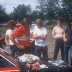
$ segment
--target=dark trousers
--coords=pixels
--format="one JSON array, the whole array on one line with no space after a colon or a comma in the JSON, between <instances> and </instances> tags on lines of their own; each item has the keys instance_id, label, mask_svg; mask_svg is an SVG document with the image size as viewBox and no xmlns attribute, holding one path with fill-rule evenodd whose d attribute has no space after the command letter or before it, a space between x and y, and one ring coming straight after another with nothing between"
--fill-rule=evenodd
<instances>
[{"instance_id":1,"label":"dark trousers","mask_svg":"<svg viewBox=\"0 0 72 72\"><path fill-rule=\"evenodd\" d=\"M16 45L12 45L11 47L10 45L11 55L11 56L15 58L15 57L19 55L19 49Z\"/></svg>"},{"instance_id":2,"label":"dark trousers","mask_svg":"<svg viewBox=\"0 0 72 72\"><path fill-rule=\"evenodd\" d=\"M34 47L28 46L24 47L26 48L21 49L14 45L9 47L11 48L10 49L12 53L12 55L15 55L15 52L18 57L20 54L20 56L24 54L34 54Z\"/></svg>"},{"instance_id":3,"label":"dark trousers","mask_svg":"<svg viewBox=\"0 0 72 72\"><path fill-rule=\"evenodd\" d=\"M61 59L64 60L64 43L63 39L56 39L55 44L54 55L53 60L56 60L57 58L57 54L58 56L59 49L61 49Z\"/></svg>"},{"instance_id":4,"label":"dark trousers","mask_svg":"<svg viewBox=\"0 0 72 72\"><path fill-rule=\"evenodd\" d=\"M64 47L64 59L67 64L68 62L68 53L70 49L70 59L71 63L70 61L72 67L72 45L65 44Z\"/></svg>"},{"instance_id":5,"label":"dark trousers","mask_svg":"<svg viewBox=\"0 0 72 72\"><path fill-rule=\"evenodd\" d=\"M19 51L20 55L27 54L35 54L34 47L28 46L23 49L19 49Z\"/></svg>"},{"instance_id":6,"label":"dark trousers","mask_svg":"<svg viewBox=\"0 0 72 72\"><path fill-rule=\"evenodd\" d=\"M39 58L43 60L48 61L48 49L46 45L45 47L39 46L35 46L35 53ZM44 57L41 57L41 53L42 55Z\"/></svg>"}]
</instances>

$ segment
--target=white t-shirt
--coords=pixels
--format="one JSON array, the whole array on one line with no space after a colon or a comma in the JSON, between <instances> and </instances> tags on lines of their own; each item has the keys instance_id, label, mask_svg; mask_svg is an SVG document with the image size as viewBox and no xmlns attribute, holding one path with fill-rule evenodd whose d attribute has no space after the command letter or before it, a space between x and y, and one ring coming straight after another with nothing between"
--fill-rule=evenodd
<instances>
[{"instance_id":1,"label":"white t-shirt","mask_svg":"<svg viewBox=\"0 0 72 72\"><path fill-rule=\"evenodd\" d=\"M47 35L47 31L45 27L39 28L36 26L33 32L33 36L34 34L39 35ZM43 47L47 45L47 41L43 39L35 39L35 45L39 46L43 46Z\"/></svg>"},{"instance_id":2,"label":"white t-shirt","mask_svg":"<svg viewBox=\"0 0 72 72\"><path fill-rule=\"evenodd\" d=\"M6 35L10 38L11 33L15 30L8 29L6 32ZM9 41L10 45L14 45L14 44L9 38Z\"/></svg>"}]
</instances>

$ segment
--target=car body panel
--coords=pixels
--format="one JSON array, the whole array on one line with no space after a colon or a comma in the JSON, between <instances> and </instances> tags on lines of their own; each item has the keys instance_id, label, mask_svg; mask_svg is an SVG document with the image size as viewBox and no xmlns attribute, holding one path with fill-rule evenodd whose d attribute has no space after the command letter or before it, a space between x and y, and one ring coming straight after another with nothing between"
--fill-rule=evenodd
<instances>
[{"instance_id":1,"label":"car body panel","mask_svg":"<svg viewBox=\"0 0 72 72\"><path fill-rule=\"evenodd\" d=\"M0 72L20 72L20 68L18 62L10 56L4 52L5 51L0 50Z\"/></svg>"},{"instance_id":2,"label":"car body panel","mask_svg":"<svg viewBox=\"0 0 72 72\"><path fill-rule=\"evenodd\" d=\"M5 68L0 68L0 72L20 72L19 67L7 67Z\"/></svg>"}]
</instances>

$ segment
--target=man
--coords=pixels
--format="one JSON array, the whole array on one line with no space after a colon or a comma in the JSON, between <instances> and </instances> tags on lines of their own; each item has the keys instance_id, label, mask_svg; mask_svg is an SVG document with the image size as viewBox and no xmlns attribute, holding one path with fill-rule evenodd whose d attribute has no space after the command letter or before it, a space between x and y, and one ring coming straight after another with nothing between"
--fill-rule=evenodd
<instances>
[{"instance_id":1,"label":"man","mask_svg":"<svg viewBox=\"0 0 72 72\"><path fill-rule=\"evenodd\" d=\"M15 45L15 47L16 45L20 54L27 53L29 53L30 49L29 51L30 44L31 46L30 39L30 31L29 27L30 21L28 18L24 18L21 22L21 25L15 30L16 31L11 34L11 39L12 41ZM17 41L15 39L16 37Z\"/></svg>"},{"instance_id":2,"label":"man","mask_svg":"<svg viewBox=\"0 0 72 72\"><path fill-rule=\"evenodd\" d=\"M62 60L64 60L64 43L63 39L64 33L63 23L62 20L57 20L57 25L53 28L52 35L55 40L55 44L54 55L53 60L56 60L57 58L57 54L58 56L59 49L61 49L61 52Z\"/></svg>"},{"instance_id":3,"label":"man","mask_svg":"<svg viewBox=\"0 0 72 72\"><path fill-rule=\"evenodd\" d=\"M69 63L68 57L69 58L70 57L70 62L71 68L72 66L72 18L69 18L68 21L67 27L65 28L64 37L64 59L66 63ZM69 49L70 51L70 55L69 57Z\"/></svg>"},{"instance_id":4,"label":"man","mask_svg":"<svg viewBox=\"0 0 72 72\"><path fill-rule=\"evenodd\" d=\"M43 26L42 20L41 19L37 19L36 22L36 27L34 28L33 35L33 39L35 39L35 54L39 57L41 57L39 58L47 62L48 60L48 53L47 40L47 29L44 27ZM41 54L42 54L42 55L41 56Z\"/></svg>"}]
</instances>

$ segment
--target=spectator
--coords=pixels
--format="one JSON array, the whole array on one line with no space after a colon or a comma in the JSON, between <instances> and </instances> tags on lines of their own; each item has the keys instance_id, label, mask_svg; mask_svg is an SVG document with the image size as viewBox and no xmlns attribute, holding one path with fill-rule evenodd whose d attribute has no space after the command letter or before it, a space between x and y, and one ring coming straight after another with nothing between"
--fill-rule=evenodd
<instances>
[{"instance_id":1,"label":"spectator","mask_svg":"<svg viewBox=\"0 0 72 72\"><path fill-rule=\"evenodd\" d=\"M59 47L61 50L61 56L63 61L64 59L64 43L63 39L64 33L63 23L62 20L57 20L57 25L53 28L52 35L55 40L55 46L53 59L54 60L58 59L57 58L58 53L59 51Z\"/></svg>"},{"instance_id":2,"label":"spectator","mask_svg":"<svg viewBox=\"0 0 72 72\"><path fill-rule=\"evenodd\" d=\"M10 20L7 22L8 30L6 31L5 40L6 46L9 46L13 56L15 54L15 50L16 48L14 44L11 40L10 37L11 33L15 31L16 26L16 22L14 20Z\"/></svg>"},{"instance_id":3,"label":"spectator","mask_svg":"<svg viewBox=\"0 0 72 72\"><path fill-rule=\"evenodd\" d=\"M25 53L30 53L31 50L30 49L31 44L30 41L30 31L29 27L30 21L28 18L24 18L21 22L21 25L15 30L16 31L11 34L11 39L12 41L15 45L16 46L18 47L19 53L21 55ZM18 42L15 41L15 39L16 37Z\"/></svg>"},{"instance_id":4,"label":"spectator","mask_svg":"<svg viewBox=\"0 0 72 72\"><path fill-rule=\"evenodd\" d=\"M65 58L64 58L67 64L68 62L68 53L70 48L70 55L71 65L72 67L72 18L68 20L68 24L65 30L64 37L64 41L65 43L64 48L64 52Z\"/></svg>"},{"instance_id":5,"label":"spectator","mask_svg":"<svg viewBox=\"0 0 72 72\"><path fill-rule=\"evenodd\" d=\"M33 35L34 40L35 38L35 52L38 57L42 58L41 55L42 52L43 60L48 61L48 53L47 40L46 42L47 38L47 31L45 27L43 27L43 24L41 19L37 19L36 21L36 25L37 25L34 30Z\"/></svg>"}]
</instances>

